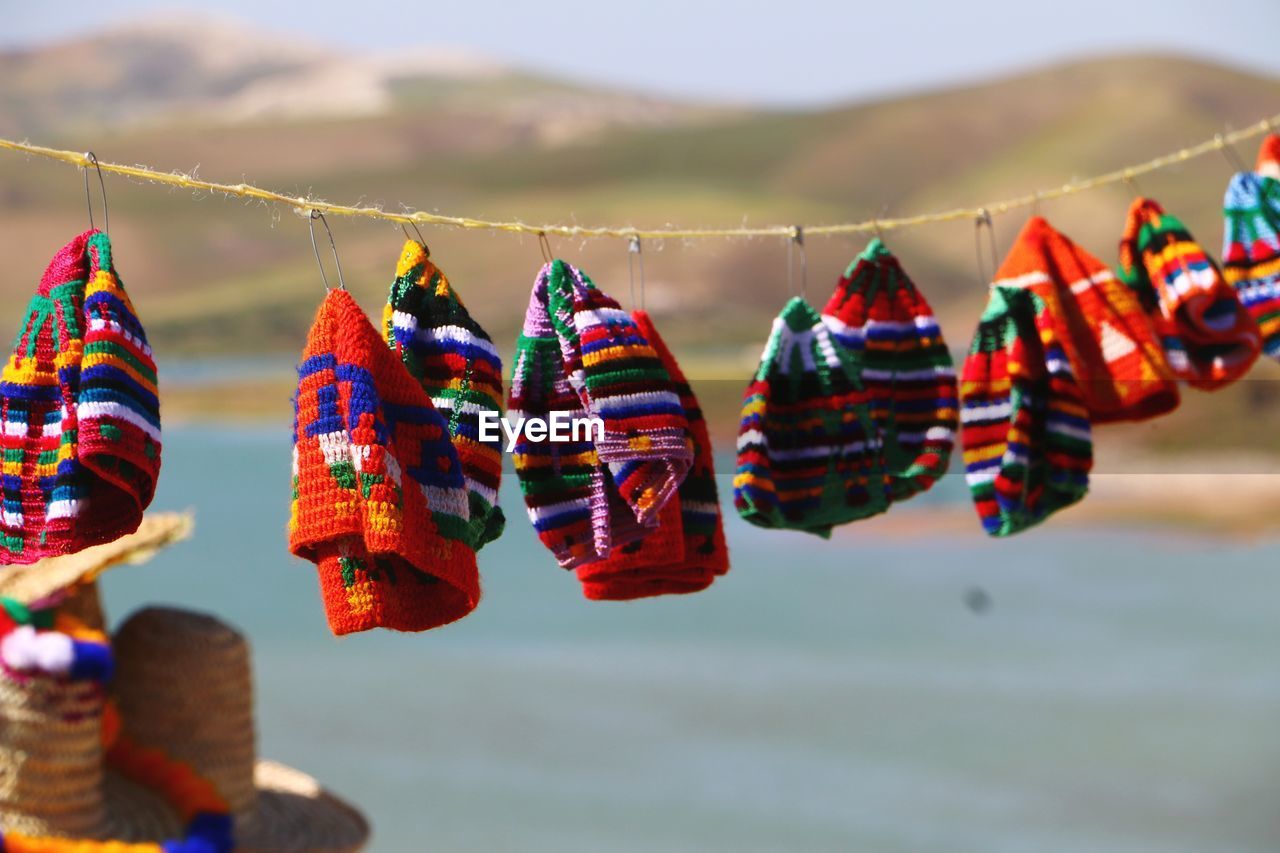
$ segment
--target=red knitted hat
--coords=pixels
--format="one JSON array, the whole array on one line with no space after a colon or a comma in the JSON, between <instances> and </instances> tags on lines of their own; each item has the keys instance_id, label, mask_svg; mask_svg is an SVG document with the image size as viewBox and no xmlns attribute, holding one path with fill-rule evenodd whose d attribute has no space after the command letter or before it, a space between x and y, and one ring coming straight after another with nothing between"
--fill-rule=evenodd
<instances>
[{"instance_id":1,"label":"red knitted hat","mask_svg":"<svg viewBox=\"0 0 1280 853\"><path fill-rule=\"evenodd\" d=\"M0 449L4 450L3 511L0 521L0 563L30 563L45 557L72 553L92 545L109 542L136 530L153 496L160 467L161 439L156 367L142 327L113 265L110 239L105 233L90 229L62 248L47 268L0 378Z\"/></svg>"},{"instance_id":2,"label":"red knitted hat","mask_svg":"<svg viewBox=\"0 0 1280 853\"><path fill-rule=\"evenodd\" d=\"M420 385L391 350L347 291L329 291L309 334L300 367L296 405L293 515L290 524L290 551L318 564L325 610L335 635L380 627L416 632L449 623L468 614L479 603L480 587L474 552L465 545L469 503L458 455L450 440L447 426Z\"/></svg>"},{"instance_id":3,"label":"red knitted hat","mask_svg":"<svg viewBox=\"0 0 1280 853\"><path fill-rule=\"evenodd\" d=\"M1139 197L1132 203L1120 245L1119 275L1143 303L1159 335L1168 362L1175 375L1192 386L1211 391L1236 380L1249 370L1261 352L1261 334L1257 324L1245 309L1233 288L1226 283L1219 268L1176 217L1168 215L1156 201Z\"/></svg>"},{"instance_id":4,"label":"red knitted hat","mask_svg":"<svg viewBox=\"0 0 1280 853\"><path fill-rule=\"evenodd\" d=\"M620 600L703 590L728 570L728 556L718 498L710 438L699 404L675 359L659 335L648 313L636 310L631 313L637 327L659 357L679 395L689 426L694 452L692 467L675 496L659 513L658 527L637 541L615 547L607 559L578 566L577 571L586 598Z\"/></svg>"},{"instance_id":5,"label":"red knitted hat","mask_svg":"<svg viewBox=\"0 0 1280 853\"><path fill-rule=\"evenodd\" d=\"M1033 293L1044 303L1047 325L1040 331L1047 347L1059 343L1066 354L1094 423L1147 419L1167 412L1178 406L1178 389L1155 331L1136 296L1102 262L1050 226L1042 217L1030 218L995 276L994 286L1023 288Z\"/></svg>"}]
</instances>

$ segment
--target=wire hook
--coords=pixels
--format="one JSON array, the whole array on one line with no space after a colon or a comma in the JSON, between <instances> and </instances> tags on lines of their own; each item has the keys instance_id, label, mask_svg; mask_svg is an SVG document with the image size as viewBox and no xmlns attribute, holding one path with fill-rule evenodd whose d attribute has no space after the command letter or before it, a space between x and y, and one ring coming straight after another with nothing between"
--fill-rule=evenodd
<instances>
[{"instance_id":1,"label":"wire hook","mask_svg":"<svg viewBox=\"0 0 1280 853\"><path fill-rule=\"evenodd\" d=\"M628 268L630 280L631 302L634 307L636 303L635 273L633 262L638 263L640 278L640 294L639 307L642 312L645 308L645 289L644 266L641 239L638 235L633 235L629 238L628 251Z\"/></svg>"},{"instance_id":2,"label":"wire hook","mask_svg":"<svg viewBox=\"0 0 1280 853\"><path fill-rule=\"evenodd\" d=\"M1122 178L1123 182L1130 190L1133 194L1135 198L1140 198L1144 195L1136 180L1136 177L1131 169L1125 171Z\"/></svg>"},{"instance_id":3,"label":"wire hook","mask_svg":"<svg viewBox=\"0 0 1280 853\"><path fill-rule=\"evenodd\" d=\"M545 231L541 229L538 233L539 246L543 257L546 263L551 263L554 258L549 240Z\"/></svg>"},{"instance_id":4,"label":"wire hook","mask_svg":"<svg viewBox=\"0 0 1280 853\"><path fill-rule=\"evenodd\" d=\"M88 169L90 164L96 169L100 185L104 220L104 231L109 234L109 209L105 187L105 182L101 166L94 152L89 151L84 155L89 164L83 167L85 192L91 230L95 227L90 189L89 174Z\"/></svg>"},{"instance_id":5,"label":"wire hook","mask_svg":"<svg viewBox=\"0 0 1280 853\"><path fill-rule=\"evenodd\" d=\"M426 241L416 222L410 219L408 224L412 225L413 229L417 236L419 242L427 251L426 253L429 258L430 251ZM405 222L400 222L401 229L407 239L413 239L409 233Z\"/></svg>"},{"instance_id":6,"label":"wire hook","mask_svg":"<svg viewBox=\"0 0 1280 853\"><path fill-rule=\"evenodd\" d=\"M985 207L980 209L975 221L975 248L980 279L985 285L991 283L998 265L997 250L993 221L989 210ZM991 276L987 275L984 269L982 253L981 236L984 224L988 232L991 261Z\"/></svg>"},{"instance_id":7,"label":"wire hook","mask_svg":"<svg viewBox=\"0 0 1280 853\"><path fill-rule=\"evenodd\" d=\"M308 218L311 242L316 260L319 267L326 291L331 291L324 265L321 259L314 231L314 223L316 219L320 220L324 226L327 233L339 281L339 289L345 292L346 288L339 257L332 232L323 213L312 209Z\"/></svg>"},{"instance_id":8,"label":"wire hook","mask_svg":"<svg viewBox=\"0 0 1280 853\"><path fill-rule=\"evenodd\" d=\"M805 247L803 226L796 225L792 227L792 236L788 243L787 264L788 292L805 297L807 288L807 259ZM800 284L798 294L794 288L793 269L793 258L795 249L799 249L800 261Z\"/></svg>"}]
</instances>

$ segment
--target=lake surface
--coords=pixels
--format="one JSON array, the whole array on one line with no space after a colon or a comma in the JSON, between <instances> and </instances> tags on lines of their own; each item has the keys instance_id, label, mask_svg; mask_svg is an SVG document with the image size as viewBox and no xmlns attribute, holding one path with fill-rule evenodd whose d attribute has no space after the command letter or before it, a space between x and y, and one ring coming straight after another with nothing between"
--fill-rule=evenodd
<instances>
[{"instance_id":1,"label":"lake surface","mask_svg":"<svg viewBox=\"0 0 1280 853\"><path fill-rule=\"evenodd\" d=\"M286 551L290 448L288 428L168 429L158 508L196 508L197 535L145 567L118 569L101 582L113 621L145 602L171 603L211 611L247 631L253 640L261 753L309 771L365 810L374 826L373 849L381 851L982 851L1272 851L1280 849L1280 547L1044 528L1000 543L971 536L900 541L846 535L833 540L758 530L727 516L733 570L703 594L628 603L592 603L537 542L524 516L513 476L503 483L509 531L480 554L486 596L476 613L453 626L419 635L379 633L334 639L325 625L313 568ZM990 608L977 613L965 604L974 587L990 595Z\"/></svg>"}]
</instances>

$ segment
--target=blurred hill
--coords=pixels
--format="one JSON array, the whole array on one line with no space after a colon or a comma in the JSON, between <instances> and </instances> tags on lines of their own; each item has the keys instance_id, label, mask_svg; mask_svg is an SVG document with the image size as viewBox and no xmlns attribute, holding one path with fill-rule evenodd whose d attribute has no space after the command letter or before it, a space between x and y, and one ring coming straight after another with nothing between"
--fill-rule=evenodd
<instances>
[{"instance_id":1,"label":"blurred hill","mask_svg":"<svg viewBox=\"0 0 1280 853\"><path fill-rule=\"evenodd\" d=\"M288 193L484 217L644 226L818 223L973 205L1134 163L1280 111L1280 81L1173 56L1105 56L976 85L812 111L759 111L739 105L695 104L559 81L440 48L393 57L358 57L217 21L166 20L0 57L0 133L58 147L91 148L102 158L257 184ZM108 179L112 230L122 271L161 354L297 354L322 290L303 220L278 210ZM731 377L734 396L787 295L784 240L645 244L646 302L669 340L700 375ZM15 322L52 252L86 225L81 177L63 165L0 155L0 242L7 261L0 294ZM509 353L540 258L536 239L432 229L426 233L434 256L499 343ZM933 303L955 350L964 350L986 296L977 271L972 224L960 222L888 234L888 242ZM1207 157L1141 180L1142 189L1184 219L1211 251L1221 247L1221 195L1232 169L1224 158ZM1253 382L1212 398L1190 392L1182 414L1140 431L1143 442L1176 446L1225 429L1224 413L1241 413L1240 442L1255 435L1248 422L1280 412L1276 382ZM395 225L332 221L348 284L372 315L379 313L403 236ZM1126 191L1111 188L1044 205L1046 217L1111 263L1129 201ZM560 241L554 251L576 261L626 304L629 298L625 243ZM862 240L813 238L808 249L808 295L819 304ZM996 220L1001 252L1022 222L1016 213ZM1280 379L1269 363L1255 375Z\"/></svg>"}]
</instances>

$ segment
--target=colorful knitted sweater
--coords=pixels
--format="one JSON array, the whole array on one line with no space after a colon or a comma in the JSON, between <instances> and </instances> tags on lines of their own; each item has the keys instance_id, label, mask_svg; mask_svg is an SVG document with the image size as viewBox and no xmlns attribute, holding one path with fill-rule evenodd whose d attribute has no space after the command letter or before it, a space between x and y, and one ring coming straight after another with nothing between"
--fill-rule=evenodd
<instances>
[{"instance_id":1,"label":"colorful knitted sweater","mask_svg":"<svg viewBox=\"0 0 1280 853\"><path fill-rule=\"evenodd\" d=\"M470 539L469 501L462 468L445 422L418 381L410 375L347 291L329 291L310 330L299 371L294 440L294 491L289 534L291 552L318 564L323 600L331 629L337 635L378 627L420 632L455 620L472 611L480 599L479 579Z\"/></svg>"},{"instance_id":2,"label":"colorful knitted sweater","mask_svg":"<svg viewBox=\"0 0 1280 853\"><path fill-rule=\"evenodd\" d=\"M75 238L57 254L45 272L0 378L0 413L4 426L0 440L3 451L3 511L0 515L0 563L27 563L110 541L136 530L154 494L160 466L161 439L156 367L142 327L114 267L110 240L106 234L93 229Z\"/></svg>"},{"instance_id":3,"label":"colorful knitted sweater","mask_svg":"<svg viewBox=\"0 0 1280 853\"><path fill-rule=\"evenodd\" d=\"M501 535L506 520L497 500L502 468L500 436L487 442L480 439L480 412L485 411L501 415L503 398L500 357L490 337L472 318L443 273L430 261L428 248L411 239L404 244L383 317L383 332L392 349L399 355L412 376L418 380L449 427L449 434L460 459L470 504L469 544L476 550Z\"/></svg>"},{"instance_id":4,"label":"colorful knitted sweater","mask_svg":"<svg viewBox=\"0 0 1280 853\"><path fill-rule=\"evenodd\" d=\"M1242 304L1259 326L1263 341L1263 351L1272 358L1280 358L1280 180L1250 172L1241 172L1231 178L1224 200L1224 232L1223 271L1225 279L1235 290Z\"/></svg>"},{"instance_id":5,"label":"colorful knitted sweater","mask_svg":"<svg viewBox=\"0 0 1280 853\"><path fill-rule=\"evenodd\" d=\"M1260 354L1261 336L1256 323L1241 304L1234 290L1226 283L1216 264L1192 237L1180 220L1166 213L1156 201L1139 198L1132 203L1120 245L1119 277L1137 294L1159 335L1170 367L1178 378L1202 390L1213 390L1235 381L1249 370Z\"/></svg>"},{"instance_id":6,"label":"colorful knitted sweater","mask_svg":"<svg viewBox=\"0 0 1280 853\"><path fill-rule=\"evenodd\" d=\"M983 529L992 536L1006 536L1036 525L1053 513L1078 501L1086 494L1092 462L1091 427L1086 406L1064 350L1045 333L1051 322L1044 302L1032 292L1018 287L994 287L964 365L960 387L963 454L967 479Z\"/></svg>"},{"instance_id":7,"label":"colorful knitted sweater","mask_svg":"<svg viewBox=\"0 0 1280 853\"><path fill-rule=\"evenodd\" d=\"M508 417L549 417L558 411L571 419L596 418L603 424L603 435L570 442L534 442L522 435L512 456L535 530L565 568L609 556L613 547L635 539L659 523L659 515L685 478L693 456L686 417L671 379L654 349L615 301L600 291L585 274L559 259L544 266L536 279L517 352Z\"/></svg>"},{"instance_id":8,"label":"colorful knitted sweater","mask_svg":"<svg viewBox=\"0 0 1280 853\"><path fill-rule=\"evenodd\" d=\"M862 366L861 377L869 396L870 413L883 446L893 501L904 500L928 488L947 471L958 421L958 393L954 363L929 304L902 269L897 259L877 237L849 266L821 315L836 342L844 346Z\"/></svg>"},{"instance_id":9,"label":"colorful knitted sweater","mask_svg":"<svg viewBox=\"0 0 1280 853\"><path fill-rule=\"evenodd\" d=\"M884 512L889 505L889 489L879 437L869 406L870 395L860 379L861 366L856 357L836 341L815 310L799 297L794 297L775 320L758 369L745 394L737 447L737 468L734 480L735 505L743 519L762 527L798 529L828 538L833 526Z\"/></svg>"}]
</instances>

